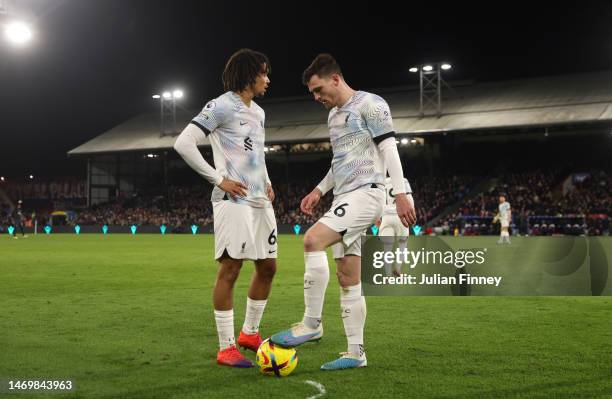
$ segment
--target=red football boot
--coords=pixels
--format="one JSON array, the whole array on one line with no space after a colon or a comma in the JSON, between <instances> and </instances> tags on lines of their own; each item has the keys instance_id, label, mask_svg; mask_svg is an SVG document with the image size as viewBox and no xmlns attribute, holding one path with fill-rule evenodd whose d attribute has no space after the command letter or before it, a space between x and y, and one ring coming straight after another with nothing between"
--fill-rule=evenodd
<instances>
[{"instance_id":1,"label":"red football boot","mask_svg":"<svg viewBox=\"0 0 612 399\"><path fill-rule=\"evenodd\" d=\"M220 350L217 355L217 363L220 365L224 365L232 367L241 368L249 368L253 367L253 363L248 359L243 356L234 345L233 345L223 350Z\"/></svg>"},{"instance_id":2,"label":"red football boot","mask_svg":"<svg viewBox=\"0 0 612 399\"><path fill-rule=\"evenodd\" d=\"M240 347L251 350L256 353L258 349L262 342L262 338L258 332L253 334L247 334L241 331L237 342Z\"/></svg>"}]
</instances>

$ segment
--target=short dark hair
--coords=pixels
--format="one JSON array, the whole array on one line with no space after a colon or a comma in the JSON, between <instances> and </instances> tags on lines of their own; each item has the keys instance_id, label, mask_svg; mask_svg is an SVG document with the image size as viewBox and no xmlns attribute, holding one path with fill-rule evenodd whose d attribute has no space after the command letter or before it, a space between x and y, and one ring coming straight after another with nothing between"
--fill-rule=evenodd
<instances>
[{"instance_id":1,"label":"short dark hair","mask_svg":"<svg viewBox=\"0 0 612 399\"><path fill-rule=\"evenodd\" d=\"M227 62L222 77L223 85L225 91L231 91L238 92L243 90L255 82L258 75L264 73L271 74L271 66L268 58L265 54L249 49L244 48L239 50L232 55Z\"/></svg>"},{"instance_id":2,"label":"short dark hair","mask_svg":"<svg viewBox=\"0 0 612 399\"><path fill-rule=\"evenodd\" d=\"M302 78L303 85L307 85L312 76L316 74L320 77L327 77L335 73L342 76L342 73L339 65L332 55L325 53L317 55L317 56L303 73Z\"/></svg>"}]
</instances>

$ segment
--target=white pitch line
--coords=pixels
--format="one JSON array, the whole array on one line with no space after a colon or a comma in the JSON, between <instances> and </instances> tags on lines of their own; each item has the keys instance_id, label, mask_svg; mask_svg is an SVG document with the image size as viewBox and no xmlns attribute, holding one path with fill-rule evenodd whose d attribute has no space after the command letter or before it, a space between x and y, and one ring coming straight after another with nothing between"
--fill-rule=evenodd
<instances>
[{"instance_id":1,"label":"white pitch line","mask_svg":"<svg viewBox=\"0 0 612 399\"><path fill-rule=\"evenodd\" d=\"M310 396L305 399L316 399L321 397L325 395L326 393L325 387L320 383L315 381L309 380L305 380L304 383L312 386L318 389L319 393L313 396Z\"/></svg>"}]
</instances>

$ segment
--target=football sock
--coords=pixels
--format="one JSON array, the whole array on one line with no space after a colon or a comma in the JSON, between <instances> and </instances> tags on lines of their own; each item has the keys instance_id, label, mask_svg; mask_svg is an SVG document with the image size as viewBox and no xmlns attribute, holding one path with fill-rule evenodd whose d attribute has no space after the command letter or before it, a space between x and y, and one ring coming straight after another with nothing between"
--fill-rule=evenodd
<instances>
[{"instance_id":1,"label":"football sock","mask_svg":"<svg viewBox=\"0 0 612 399\"><path fill-rule=\"evenodd\" d=\"M341 287L340 291L341 314L348 343L348 352L362 356L363 350L363 334L366 317L366 306L365 299L361 294L361 283L348 287Z\"/></svg>"},{"instance_id":2,"label":"football sock","mask_svg":"<svg viewBox=\"0 0 612 399\"><path fill-rule=\"evenodd\" d=\"M398 248L403 254L403 252L407 247L407 237L400 237L398 241ZM396 263L395 266L395 270L399 273L401 274L402 270L402 268L401 263Z\"/></svg>"},{"instance_id":3,"label":"football sock","mask_svg":"<svg viewBox=\"0 0 612 399\"><path fill-rule=\"evenodd\" d=\"M233 313L233 309L231 309L226 311L214 310L215 318L219 341L219 345L221 351L235 344L234 330Z\"/></svg>"},{"instance_id":4,"label":"football sock","mask_svg":"<svg viewBox=\"0 0 612 399\"><path fill-rule=\"evenodd\" d=\"M395 236L381 236L380 238L383 243L384 251L387 252L392 252L393 250L393 245L395 240ZM394 265L394 262L386 262L385 260L384 267L385 275L387 276L391 276L392 274L392 269Z\"/></svg>"},{"instance_id":5,"label":"football sock","mask_svg":"<svg viewBox=\"0 0 612 399\"><path fill-rule=\"evenodd\" d=\"M323 304L325 293L329 280L329 269L326 251L318 251L314 252L304 252L305 265L304 282L304 292L305 312L303 321L306 326L312 329L318 328L321 322Z\"/></svg>"},{"instance_id":6,"label":"football sock","mask_svg":"<svg viewBox=\"0 0 612 399\"><path fill-rule=\"evenodd\" d=\"M509 243L510 242L509 233L510 232L505 231L501 233L502 239L502 241L505 241Z\"/></svg>"},{"instance_id":7,"label":"football sock","mask_svg":"<svg viewBox=\"0 0 612 399\"><path fill-rule=\"evenodd\" d=\"M258 332L259 326L267 301L268 300L254 300L248 297L247 298L246 315L242 330L245 334L253 334Z\"/></svg>"}]
</instances>

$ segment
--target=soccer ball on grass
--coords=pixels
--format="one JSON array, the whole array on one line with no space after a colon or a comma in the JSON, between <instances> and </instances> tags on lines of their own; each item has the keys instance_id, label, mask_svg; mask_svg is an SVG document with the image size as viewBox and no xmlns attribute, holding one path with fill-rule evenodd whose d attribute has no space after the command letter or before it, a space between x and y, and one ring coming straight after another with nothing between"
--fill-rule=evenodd
<instances>
[{"instance_id":1,"label":"soccer ball on grass","mask_svg":"<svg viewBox=\"0 0 612 399\"><path fill-rule=\"evenodd\" d=\"M262 373L266 375L273 375L277 377L283 377L287 376L293 372L297 365L298 361L296 350L293 348L285 348L274 344L267 339L262 342L262 343L258 349L256 356L256 362L259 366Z\"/></svg>"}]
</instances>

